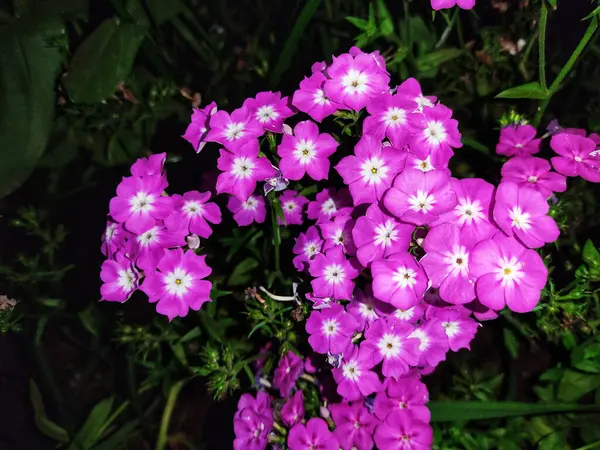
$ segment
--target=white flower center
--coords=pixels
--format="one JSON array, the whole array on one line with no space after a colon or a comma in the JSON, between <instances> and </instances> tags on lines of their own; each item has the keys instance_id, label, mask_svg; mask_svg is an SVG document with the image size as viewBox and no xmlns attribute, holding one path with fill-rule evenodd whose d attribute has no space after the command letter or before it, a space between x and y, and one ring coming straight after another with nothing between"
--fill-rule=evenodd
<instances>
[{"instance_id":1,"label":"white flower center","mask_svg":"<svg viewBox=\"0 0 600 450\"><path fill-rule=\"evenodd\" d=\"M202 215L203 209L203 204L199 203L196 201L187 201L183 206L183 211L189 216Z\"/></svg>"},{"instance_id":2,"label":"white flower center","mask_svg":"<svg viewBox=\"0 0 600 450\"><path fill-rule=\"evenodd\" d=\"M313 242L307 242L304 248L304 252L306 256L310 259L318 253L318 248L317 243Z\"/></svg>"},{"instance_id":3,"label":"white flower center","mask_svg":"<svg viewBox=\"0 0 600 450\"><path fill-rule=\"evenodd\" d=\"M420 340L419 350L422 352L426 350L429 346L430 339L428 335L421 329L420 328L416 328L409 336L410 337L416 338Z\"/></svg>"},{"instance_id":4,"label":"white flower center","mask_svg":"<svg viewBox=\"0 0 600 450\"><path fill-rule=\"evenodd\" d=\"M377 157L372 157L361 164L361 173L364 183L373 184L378 184L387 177L388 168L385 164L385 161Z\"/></svg>"},{"instance_id":5,"label":"white flower center","mask_svg":"<svg viewBox=\"0 0 600 450\"><path fill-rule=\"evenodd\" d=\"M390 107L385 113L383 117L384 121L388 127L393 127L397 126L406 122L406 111L400 108L396 107Z\"/></svg>"},{"instance_id":6,"label":"white flower center","mask_svg":"<svg viewBox=\"0 0 600 450\"><path fill-rule=\"evenodd\" d=\"M119 277L118 276L117 284L123 291L127 292L133 289L135 281L135 275L131 269L124 270L120 270L118 273Z\"/></svg>"},{"instance_id":7,"label":"white flower center","mask_svg":"<svg viewBox=\"0 0 600 450\"><path fill-rule=\"evenodd\" d=\"M152 227L152 228L137 236L136 240L141 247L147 247L151 245L156 244L160 242L159 233L158 234L159 228L157 227Z\"/></svg>"},{"instance_id":8,"label":"white flower center","mask_svg":"<svg viewBox=\"0 0 600 450\"><path fill-rule=\"evenodd\" d=\"M431 163L431 157L427 155L427 158L423 160L416 159L414 162L413 168L420 170L423 172L428 172L434 170L434 168L432 164Z\"/></svg>"},{"instance_id":9,"label":"white flower center","mask_svg":"<svg viewBox=\"0 0 600 450\"><path fill-rule=\"evenodd\" d=\"M337 246L338 245L343 245L344 243L344 231L341 227L340 229L337 229L334 234L333 239Z\"/></svg>"},{"instance_id":10,"label":"white flower center","mask_svg":"<svg viewBox=\"0 0 600 450\"><path fill-rule=\"evenodd\" d=\"M373 305L366 303L360 303L359 306L359 312L365 319L370 320L374 320L378 318L378 316L373 306Z\"/></svg>"},{"instance_id":11,"label":"white flower center","mask_svg":"<svg viewBox=\"0 0 600 450\"><path fill-rule=\"evenodd\" d=\"M511 226L523 230L528 230L531 226L531 217L529 213L523 212L519 206L514 206L509 212L509 216L512 221Z\"/></svg>"},{"instance_id":12,"label":"white flower center","mask_svg":"<svg viewBox=\"0 0 600 450\"><path fill-rule=\"evenodd\" d=\"M467 250L464 246L460 245L454 245L451 252L445 252L445 261L450 267L450 274L452 277L463 276L463 277L467 276L469 271L468 266L468 262L469 254Z\"/></svg>"},{"instance_id":13,"label":"white flower center","mask_svg":"<svg viewBox=\"0 0 600 450\"><path fill-rule=\"evenodd\" d=\"M234 159L232 167L230 173L237 178L247 179L251 177L255 166L254 160L253 162L251 158L244 156L239 156Z\"/></svg>"},{"instance_id":14,"label":"white flower center","mask_svg":"<svg viewBox=\"0 0 600 450\"><path fill-rule=\"evenodd\" d=\"M106 241L110 241L114 238L117 233L118 235L117 229L117 225L114 223L110 223L112 224L108 225L105 231L105 239Z\"/></svg>"},{"instance_id":15,"label":"white flower center","mask_svg":"<svg viewBox=\"0 0 600 450\"><path fill-rule=\"evenodd\" d=\"M456 335L460 332L460 327L458 322L454 321L450 321L446 322L442 322L442 325L445 329L446 335L450 338L454 337Z\"/></svg>"},{"instance_id":16,"label":"white flower center","mask_svg":"<svg viewBox=\"0 0 600 450\"><path fill-rule=\"evenodd\" d=\"M338 329L339 325L337 320L335 319L328 319L322 322L322 330L324 335L328 337L334 336L338 333Z\"/></svg>"},{"instance_id":17,"label":"white flower center","mask_svg":"<svg viewBox=\"0 0 600 450\"><path fill-rule=\"evenodd\" d=\"M394 316L399 319L407 321L411 319L414 315L415 311L415 307L411 307L411 308L406 310L398 309L394 312Z\"/></svg>"},{"instance_id":18,"label":"white flower center","mask_svg":"<svg viewBox=\"0 0 600 450\"><path fill-rule=\"evenodd\" d=\"M398 239L398 231L395 226L394 221L389 218L385 223L381 223L376 226L375 230L375 237L374 242L375 244L384 248L389 247L394 242Z\"/></svg>"},{"instance_id":19,"label":"white flower center","mask_svg":"<svg viewBox=\"0 0 600 450\"><path fill-rule=\"evenodd\" d=\"M176 267L172 272L168 273L166 277L164 278L165 288L168 293L172 295L179 296L185 295L188 291L192 284L192 276L188 273L181 267Z\"/></svg>"},{"instance_id":20,"label":"white flower center","mask_svg":"<svg viewBox=\"0 0 600 450\"><path fill-rule=\"evenodd\" d=\"M515 284L519 284L520 280L526 275L523 271L523 264L517 260L517 258L513 256L510 260L506 257L502 257L497 261L496 278L497 280L501 281L501 286L512 288Z\"/></svg>"},{"instance_id":21,"label":"white flower center","mask_svg":"<svg viewBox=\"0 0 600 450\"><path fill-rule=\"evenodd\" d=\"M419 190L418 190L416 194L411 194L408 200L410 204L410 209L416 212L428 213L433 207L436 202L435 198L432 194Z\"/></svg>"},{"instance_id":22,"label":"white flower center","mask_svg":"<svg viewBox=\"0 0 600 450\"><path fill-rule=\"evenodd\" d=\"M130 199L130 211L133 213L149 213L153 208L153 202L156 200L154 195L139 191Z\"/></svg>"},{"instance_id":23,"label":"white flower center","mask_svg":"<svg viewBox=\"0 0 600 450\"><path fill-rule=\"evenodd\" d=\"M355 361L348 361L342 368L342 372L344 377L352 381L356 381L360 378L361 372L360 368L358 367L358 363Z\"/></svg>"},{"instance_id":24,"label":"white flower center","mask_svg":"<svg viewBox=\"0 0 600 450\"><path fill-rule=\"evenodd\" d=\"M254 197L250 196L247 200L241 203L243 209L247 211L254 211L257 209L258 205L258 200Z\"/></svg>"},{"instance_id":25,"label":"white flower center","mask_svg":"<svg viewBox=\"0 0 600 450\"><path fill-rule=\"evenodd\" d=\"M574 159L574 161L578 162L582 162L582 158L579 156L575 156Z\"/></svg>"},{"instance_id":26,"label":"white flower center","mask_svg":"<svg viewBox=\"0 0 600 450\"><path fill-rule=\"evenodd\" d=\"M337 208L335 202L332 198L328 198L321 206L321 209L322 213L327 215L330 216L337 212Z\"/></svg>"},{"instance_id":27,"label":"white flower center","mask_svg":"<svg viewBox=\"0 0 600 450\"><path fill-rule=\"evenodd\" d=\"M313 102L321 106L327 105L331 102L330 101L326 96L323 90L318 88L315 92L313 99Z\"/></svg>"},{"instance_id":28,"label":"white flower center","mask_svg":"<svg viewBox=\"0 0 600 450\"><path fill-rule=\"evenodd\" d=\"M421 94L420 95L414 98L413 100L417 103L418 106L417 109L422 111L423 107L432 107L433 103L427 98Z\"/></svg>"},{"instance_id":29,"label":"white flower center","mask_svg":"<svg viewBox=\"0 0 600 450\"><path fill-rule=\"evenodd\" d=\"M288 200L290 201L286 201L283 205L283 209L289 211L289 212L293 212L298 206L296 202L292 200Z\"/></svg>"},{"instance_id":30,"label":"white flower center","mask_svg":"<svg viewBox=\"0 0 600 450\"><path fill-rule=\"evenodd\" d=\"M402 347L402 343L400 337L394 334L385 333L380 339L377 345L381 353L386 359L391 358L397 357L400 352Z\"/></svg>"},{"instance_id":31,"label":"white flower center","mask_svg":"<svg viewBox=\"0 0 600 450\"><path fill-rule=\"evenodd\" d=\"M341 82L344 87L345 94L354 95L364 94L367 88L368 78L366 74L355 69L351 69L343 77Z\"/></svg>"},{"instance_id":32,"label":"white flower center","mask_svg":"<svg viewBox=\"0 0 600 450\"><path fill-rule=\"evenodd\" d=\"M308 164L315 158L316 154L316 149L315 144L312 140L308 139L300 139L296 144L293 152L294 156L300 163L304 165Z\"/></svg>"},{"instance_id":33,"label":"white flower center","mask_svg":"<svg viewBox=\"0 0 600 450\"><path fill-rule=\"evenodd\" d=\"M458 222L461 227L465 224L469 225L476 224L485 218L483 212L483 208L478 200L471 201L469 197L460 199L455 209L456 214L458 217Z\"/></svg>"},{"instance_id":34,"label":"white flower center","mask_svg":"<svg viewBox=\"0 0 600 450\"><path fill-rule=\"evenodd\" d=\"M427 140L430 144L438 145L446 141L447 137L447 132L442 122L436 121L427 122L427 126L423 132Z\"/></svg>"},{"instance_id":35,"label":"white flower center","mask_svg":"<svg viewBox=\"0 0 600 450\"><path fill-rule=\"evenodd\" d=\"M238 122L233 122L228 124L225 133L225 137L229 140L236 140L242 138L245 133L245 127L244 123Z\"/></svg>"},{"instance_id":36,"label":"white flower center","mask_svg":"<svg viewBox=\"0 0 600 450\"><path fill-rule=\"evenodd\" d=\"M334 263L325 267L324 272L324 277L327 283L335 285L340 283L345 280L345 272L343 267L339 264Z\"/></svg>"},{"instance_id":37,"label":"white flower center","mask_svg":"<svg viewBox=\"0 0 600 450\"><path fill-rule=\"evenodd\" d=\"M258 121L262 123L266 123L275 120L279 115L272 105L263 105L258 108L256 113L256 117Z\"/></svg>"},{"instance_id":38,"label":"white flower center","mask_svg":"<svg viewBox=\"0 0 600 450\"><path fill-rule=\"evenodd\" d=\"M537 183L538 179L538 177L536 176L529 176L527 180L529 183L533 184Z\"/></svg>"},{"instance_id":39,"label":"white flower center","mask_svg":"<svg viewBox=\"0 0 600 450\"><path fill-rule=\"evenodd\" d=\"M414 286L417 282L416 277L416 273L413 269L401 266L394 272L392 279L401 289L405 289L405 288Z\"/></svg>"}]
</instances>

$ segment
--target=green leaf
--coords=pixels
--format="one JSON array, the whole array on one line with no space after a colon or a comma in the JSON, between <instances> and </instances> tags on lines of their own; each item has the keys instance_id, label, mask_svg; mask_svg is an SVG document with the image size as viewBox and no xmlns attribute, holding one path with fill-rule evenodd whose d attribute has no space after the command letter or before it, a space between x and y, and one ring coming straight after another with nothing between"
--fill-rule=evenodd
<instances>
[{"instance_id":1,"label":"green leaf","mask_svg":"<svg viewBox=\"0 0 600 450\"><path fill-rule=\"evenodd\" d=\"M490 151L488 147L476 140L475 139L464 136L461 137L461 142L467 147L469 147L482 153L486 155L490 155Z\"/></svg>"},{"instance_id":2,"label":"green leaf","mask_svg":"<svg viewBox=\"0 0 600 450\"><path fill-rule=\"evenodd\" d=\"M94 303L90 303L88 307L78 313L78 316L83 326L88 332L94 336L98 336L98 311L96 306Z\"/></svg>"},{"instance_id":3,"label":"green leaf","mask_svg":"<svg viewBox=\"0 0 600 450\"><path fill-rule=\"evenodd\" d=\"M284 47L274 68L270 80L270 85L278 85L282 76L288 69L295 54L299 47L298 43L305 34L305 30L321 4L321 0L307 0L293 28L284 45Z\"/></svg>"},{"instance_id":4,"label":"green leaf","mask_svg":"<svg viewBox=\"0 0 600 450\"><path fill-rule=\"evenodd\" d=\"M600 387L600 375L584 373L568 369L565 372L563 377L560 382L557 396L560 401L576 401L584 395Z\"/></svg>"},{"instance_id":5,"label":"green leaf","mask_svg":"<svg viewBox=\"0 0 600 450\"><path fill-rule=\"evenodd\" d=\"M130 71L139 47L146 34L146 28L135 24L127 23L121 23L116 17L104 21L77 49L71 63L71 68L62 81L71 100L77 103L97 103L102 101L114 92L119 82L126 78Z\"/></svg>"},{"instance_id":6,"label":"green leaf","mask_svg":"<svg viewBox=\"0 0 600 450\"><path fill-rule=\"evenodd\" d=\"M427 404L431 412L432 422L440 422L474 420L483 420L487 419L563 412L600 412L600 405L556 404L546 404L515 402L485 402L463 401L434 401Z\"/></svg>"},{"instance_id":7,"label":"green leaf","mask_svg":"<svg viewBox=\"0 0 600 450\"><path fill-rule=\"evenodd\" d=\"M59 73L62 59L58 43L65 36L62 21L54 14L43 19L36 17L26 17L7 26L0 27L0 113L0 198L14 191L27 179L34 169L47 144L54 111L55 99L55 80Z\"/></svg>"},{"instance_id":8,"label":"green leaf","mask_svg":"<svg viewBox=\"0 0 600 450\"><path fill-rule=\"evenodd\" d=\"M506 99L537 99L542 100L547 98L547 92L543 90L538 82L533 82L525 84L519 86L507 89L498 94L495 98Z\"/></svg>"},{"instance_id":9,"label":"green leaf","mask_svg":"<svg viewBox=\"0 0 600 450\"><path fill-rule=\"evenodd\" d=\"M124 445L135 437L139 433L138 427L140 423L136 420L125 423L117 429L111 436L104 440L99 444L94 446L92 450L111 450L129 448Z\"/></svg>"},{"instance_id":10,"label":"green leaf","mask_svg":"<svg viewBox=\"0 0 600 450\"><path fill-rule=\"evenodd\" d=\"M184 343L188 341L192 340L200 336L201 334L201 329L198 327L194 327L188 332L183 336L181 338L179 341L180 343Z\"/></svg>"},{"instance_id":11,"label":"green leaf","mask_svg":"<svg viewBox=\"0 0 600 450\"><path fill-rule=\"evenodd\" d=\"M361 18L348 16L344 18L353 25L360 29L361 30L366 30L368 26L368 24L367 20Z\"/></svg>"},{"instance_id":12,"label":"green leaf","mask_svg":"<svg viewBox=\"0 0 600 450\"><path fill-rule=\"evenodd\" d=\"M185 7L184 3L180 0L146 0L145 3L155 23L159 25L171 19L184 11Z\"/></svg>"},{"instance_id":13,"label":"green leaf","mask_svg":"<svg viewBox=\"0 0 600 450\"><path fill-rule=\"evenodd\" d=\"M583 20L588 20L595 16L600 14L600 6L597 6L592 12L586 16Z\"/></svg>"},{"instance_id":14,"label":"green leaf","mask_svg":"<svg viewBox=\"0 0 600 450\"><path fill-rule=\"evenodd\" d=\"M101 401L93 408L84 424L75 436L69 450L88 450L100 440L105 429L104 425L108 421L114 402L114 398L110 397Z\"/></svg>"},{"instance_id":15,"label":"green leaf","mask_svg":"<svg viewBox=\"0 0 600 450\"><path fill-rule=\"evenodd\" d=\"M64 443L68 443L70 439L66 430L65 430L47 417L45 412L45 408L41 394L35 382L31 379L29 382L29 393L30 399L34 412L34 420L37 428L45 435L57 441Z\"/></svg>"},{"instance_id":16,"label":"green leaf","mask_svg":"<svg viewBox=\"0 0 600 450\"><path fill-rule=\"evenodd\" d=\"M411 16L409 20L410 35L411 41L408 46L411 48L413 43L417 45L417 55L421 56L434 47L435 43L435 37L431 33L423 20L420 16Z\"/></svg>"},{"instance_id":17,"label":"green leaf","mask_svg":"<svg viewBox=\"0 0 600 450\"><path fill-rule=\"evenodd\" d=\"M547 0L548 4L554 9L557 9L557 0Z\"/></svg>"},{"instance_id":18,"label":"green leaf","mask_svg":"<svg viewBox=\"0 0 600 450\"><path fill-rule=\"evenodd\" d=\"M442 64L456 58L462 54L461 49L451 48L446 49L441 49L427 54L420 57L416 60L417 68L420 71L424 72L438 68Z\"/></svg>"},{"instance_id":19,"label":"green leaf","mask_svg":"<svg viewBox=\"0 0 600 450\"><path fill-rule=\"evenodd\" d=\"M506 347L511 357L514 359L518 356L519 350L519 343L513 331L507 328L504 328L503 333L505 347Z\"/></svg>"},{"instance_id":20,"label":"green leaf","mask_svg":"<svg viewBox=\"0 0 600 450\"><path fill-rule=\"evenodd\" d=\"M568 448L565 431L559 430L561 431L556 431L546 436L540 440L538 446L538 450L563 450Z\"/></svg>"},{"instance_id":21,"label":"green leaf","mask_svg":"<svg viewBox=\"0 0 600 450\"><path fill-rule=\"evenodd\" d=\"M251 271L259 266L259 262L254 258L249 257L240 262L235 268L232 273L229 279L229 284L233 286L238 286L248 284L252 278L249 273Z\"/></svg>"},{"instance_id":22,"label":"green leaf","mask_svg":"<svg viewBox=\"0 0 600 450\"><path fill-rule=\"evenodd\" d=\"M600 267L600 252L596 248L591 240L587 239L584 245L583 252L583 259L586 264L591 267Z\"/></svg>"},{"instance_id":23,"label":"green leaf","mask_svg":"<svg viewBox=\"0 0 600 450\"><path fill-rule=\"evenodd\" d=\"M385 0L378 0L378 5L379 29L383 36L388 36L394 34L394 24L391 16L385 4Z\"/></svg>"}]
</instances>

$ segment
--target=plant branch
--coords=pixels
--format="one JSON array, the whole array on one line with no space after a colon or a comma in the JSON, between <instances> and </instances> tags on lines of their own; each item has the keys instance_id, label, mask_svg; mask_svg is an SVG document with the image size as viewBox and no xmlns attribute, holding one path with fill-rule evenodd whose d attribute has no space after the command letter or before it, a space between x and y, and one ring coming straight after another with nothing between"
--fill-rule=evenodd
<instances>
[{"instance_id":1,"label":"plant branch","mask_svg":"<svg viewBox=\"0 0 600 450\"><path fill-rule=\"evenodd\" d=\"M546 62L545 60L546 52L545 48L546 44L546 33L548 13L548 8L545 0L542 0L541 5L542 3L541 9L539 25L539 37L538 41L539 47L538 55L539 61L539 82L542 89L545 93L547 91L546 74Z\"/></svg>"},{"instance_id":2,"label":"plant branch","mask_svg":"<svg viewBox=\"0 0 600 450\"><path fill-rule=\"evenodd\" d=\"M172 414L179 394L186 380L180 380L171 386L168 396L166 405L163 413L158 437L157 439L156 450L163 450L167 448L168 436L168 430Z\"/></svg>"}]
</instances>

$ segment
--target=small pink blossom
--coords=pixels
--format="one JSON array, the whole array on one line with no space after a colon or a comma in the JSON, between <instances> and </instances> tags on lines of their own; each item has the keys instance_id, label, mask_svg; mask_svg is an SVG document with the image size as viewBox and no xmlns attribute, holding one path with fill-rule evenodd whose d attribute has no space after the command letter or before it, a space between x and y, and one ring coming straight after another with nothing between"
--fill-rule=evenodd
<instances>
[{"instance_id":1,"label":"small pink blossom","mask_svg":"<svg viewBox=\"0 0 600 450\"><path fill-rule=\"evenodd\" d=\"M411 152L423 160L430 155L432 159L446 165L453 154L452 148L458 148L462 147L461 136L458 130L458 122L452 118L452 110L440 104L430 107L423 107L423 114L414 114L410 116L410 124L414 134L410 142Z\"/></svg>"},{"instance_id":2,"label":"small pink blossom","mask_svg":"<svg viewBox=\"0 0 600 450\"><path fill-rule=\"evenodd\" d=\"M501 155L504 155L509 157L518 156L522 157L531 155L539 152L541 141L541 139L536 139L536 128L530 125L510 125L501 129L499 142L496 148L496 152Z\"/></svg>"},{"instance_id":3,"label":"small pink blossom","mask_svg":"<svg viewBox=\"0 0 600 450\"><path fill-rule=\"evenodd\" d=\"M566 133L562 133L552 137L550 144L551 148L559 155L551 159L552 164L557 172L567 176L580 176L584 179L591 182L600 182L600 156L596 150L597 145L593 139Z\"/></svg>"},{"instance_id":4,"label":"small pink blossom","mask_svg":"<svg viewBox=\"0 0 600 450\"><path fill-rule=\"evenodd\" d=\"M215 224L220 224L222 219L221 211L215 203L208 201L212 193L208 192L188 191L181 196L176 194L172 196L172 200L174 213L165 219L165 225L170 229L185 229L187 232L195 234L203 238L207 238L212 234L212 230L208 222Z\"/></svg>"},{"instance_id":5,"label":"small pink blossom","mask_svg":"<svg viewBox=\"0 0 600 450\"><path fill-rule=\"evenodd\" d=\"M159 154L153 154L146 158L139 158L131 167L131 175L138 177L142 177L152 175L162 175L166 158L166 153L161 153Z\"/></svg>"},{"instance_id":6,"label":"small pink blossom","mask_svg":"<svg viewBox=\"0 0 600 450\"><path fill-rule=\"evenodd\" d=\"M350 215L352 211L350 194L347 189L341 189L337 192L334 188L329 188L323 190L316 195L316 200L309 202L307 213L309 219L315 220L319 223L326 222L339 215Z\"/></svg>"},{"instance_id":7,"label":"small pink blossom","mask_svg":"<svg viewBox=\"0 0 600 450\"><path fill-rule=\"evenodd\" d=\"M318 254L322 252L323 242L318 230L315 226L311 226L305 233L300 233L296 239L293 249L293 253L298 256L293 257L293 264L298 271L302 271L306 269L307 263L313 259Z\"/></svg>"},{"instance_id":8,"label":"small pink blossom","mask_svg":"<svg viewBox=\"0 0 600 450\"><path fill-rule=\"evenodd\" d=\"M374 435L374 440L379 450L430 450L433 443L433 430L429 425L415 418L408 411L394 411L386 418L385 422L378 426Z\"/></svg>"},{"instance_id":9,"label":"small pink blossom","mask_svg":"<svg viewBox=\"0 0 600 450\"><path fill-rule=\"evenodd\" d=\"M405 253L395 253L385 260L374 261L371 266L371 270L373 278L373 291L376 298L384 302L392 304L394 307L406 310L417 304L422 297L428 285L428 280L423 270L412 255Z\"/></svg>"},{"instance_id":10,"label":"small pink blossom","mask_svg":"<svg viewBox=\"0 0 600 450\"><path fill-rule=\"evenodd\" d=\"M381 390L381 383L376 373L370 370L376 364L371 356L371 352L367 349L361 347L353 346L350 351L347 350L340 367L332 369L332 374L337 384L337 391L342 397L348 401L355 401Z\"/></svg>"},{"instance_id":11,"label":"small pink blossom","mask_svg":"<svg viewBox=\"0 0 600 450\"><path fill-rule=\"evenodd\" d=\"M324 86L327 79L320 71L313 71L312 75L300 82L300 89L294 92L292 103L298 110L306 113L317 122L321 122L325 118L337 111L339 109L343 109L343 105L331 100L325 93Z\"/></svg>"},{"instance_id":12,"label":"small pink blossom","mask_svg":"<svg viewBox=\"0 0 600 450\"><path fill-rule=\"evenodd\" d=\"M285 425L291 428L296 424L301 422L304 418L305 413L303 397L302 390L299 389L289 398L281 409L281 418Z\"/></svg>"},{"instance_id":13,"label":"small pink blossom","mask_svg":"<svg viewBox=\"0 0 600 450\"><path fill-rule=\"evenodd\" d=\"M307 198L299 195L293 190L286 190L279 199L285 220L285 225L299 225L303 223L303 210L305 205L309 202ZM281 218L279 223L282 224Z\"/></svg>"},{"instance_id":14,"label":"small pink blossom","mask_svg":"<svg viewBox=\"0 0 600 450\"><path fill-rule=\"evenodd\" d=\"M312 418L305 424L299 423L293 426L290 431L287 439L287 443L290 450L339 450L339 444L335 436L329 431L326 421L320 418Z\"/></svg>"},{"instance_id":15,"label":"small pink blossom","mask_svg":"<svg viewBox=\"0 0 600 450\"><path fill-rule=\"evenodd\" d=\"M240 226L247 226L255 222L258 223L263 223L266 217L266 206L263 197L258 195L250 195L244 202L234 196L230 196L227 205L228 209L233 213L233 217L236 223Z\"/></svg>"},{"instance_id":16,"label":"small pink blossom","mask_svg":"<svg viewBox=\"0 0 600 450\"><path fill-rule=\"evenodd\" d=\"M120 302L125 302L138 287L139 274L130 259L119 251L115 256L114 260L107 260L102 263L100 277L103 283L100 290L102 296L102 300Z\"/></svg>"},{"instance_id":17,"label":"small pink blossom","mask_svg":"<svg viewBox=\"0 0 600 450\"><path fill-rule=\"evenodd\" d=\"M257 94L255 98L250 98L245 101L243 105L249 109L252 118L260 124L265 131L269 131L279 133L283 132L283 121L294 114L294 113L288 105L289 101L288 97L281 98L280 92L274 92L261 92Z\"/></svg>"},{"instance_id":18,"label":"small pink blossom","mask_svg":"<svg viewBox=\"0 0 600 450\"><path fill-rule=\"evenodd\" d=\"M127 239L130 234L124 227L122 223L118 223L108 219L105 231L103 234L102 239L101 252L108 258L113 258L116 252L124 248Z\"/></svg>"},{"instance_id":19,"label":"small pink blossom","mask_svg":"<svg viewBox=\"0 0 600 450\"><path fill-rule=\"evenodd\" d=\"M361 330L368 328L374 321L381 317L389 315L394 310L390 305L377 300L374 298L371 285L367 285L364 291L357 289L355 291L354 297L346 307L348 313L353 315L357 321Z\"/></svg>"},{"instance_id":20,"label":"small pink blossom","mask_svg":"<svg viewBox=\"0 0 600 450\"><path fill-rule=\"evenodd\" d=\"M425 406L429 401L429 394L426 385L414 375L410 374L403 377L388 379L385 392L379 392L376 397L373 406L373 410L376 416L381 420L385 420L389 414L395 411L408 411L415 418L425 423L429 423L431 415L429 409Z\"/></svg>"},{"instance_id":21,"label":"small pink blossom","mask_svg":"<svg viewBox=\"0 0 600 450\"><path fill-rule=\"evenodd\" d=\"M166 248L179 247L186 245L185 237L188 232L182 228L168 230L163 224L158 224L150 227L137 230L136 236L129 239L127 246L127 251L131 258L139 268L145 271L150 271L155 270L164 253Z\"/></svg>"},{"instance_id":22,"label":"small pink blossom","mask_svg":"<svg viewBox=\"0 0 600 450\"><path fill-rule=\"evenodd\" d=\"M449 308L443 308L435 312L435 317L441 320L441 324L445 330L446 334L448 338L449 346L452 351L456 352L463 348L470 350L470 343L474 338L479 326L476 321L469 317L469 311L466 311L466 314L458 310Z\"/></svg>"},{"instance_id":23,"label":"small pink blossom","mask_svg":"<svg viewBox=\"0 0 600 450\"><path fill-rule=\"evenodd\" d=\"M384 93L381 95L371 100L367 105L367 110L370 115L366 117L363 123L363 135L371 135L381 141L384 137L388 138L394 147L400 148L408 143L411 132L408 122L408 117L418 106L414 100L406 95Z\"/></svg>"},{"instance_id":24,"label":"small pink blossom","mask_svg":"<svg viewBox=\"0 0 600 450\"><path fill-rule=\"evenodd\" d=\"M352 233L354 226L354 221L349 215L340 215L335 217L332 221L318 224L322 236L324 241L323 251L326 251L337 246L341 246L345 254L354 255L356 252L356 247L353 240Z\"/></svg>"},{"instance_id":25,"label":"small pink blossom","mask_svg":"<svg viewBox=\"0 0 600 450\"><path fill-rule=\"evenodd\" d=\"M431 318L423 321L412 333L410 337L416 338L420 341L419 350L421 354L419 362L419 366L426 366L435 367L446 358L446 354L449 348L449 342L444 328L440 319L435 318Z\"/></svg>"},{"instance_id":26,"label":"small pink blossom","mask_svg":"<svg viewBox=\"0 0 600 450\"><path fill-rule=\"evenodd\" d=\"M275 370L273 380L273 386L280 390L281 397L288 397L295 386L297 380L301 374L303 369L303 360L292 351L288 351L285 355L282 356L276 369Z\"/></svg>"},{"instance_id":27,"label":"small pink blossom","mask_svg":"<svg viewBox=\"0 0 600 450\"><path fill-rule=\"evenodd\" d=\"M206 143L206 139L210 126L210 122L211 116L217 112L217 106L215 102L212 102L201 109L194 108L192 112L191 121L182 137L186 140L193 146L194 150L198 153L202 150Z\"/></svg>"},{"instance_id":28,"label":"small pink blossom","mask_svg":"<svg viewBox=\"0 0 600 450\"><path fill-rule=\"evenodd\" d=\"M425 309L424 303L421 300L418 304L407 309L397 309L393 312L393 316L397 319L401 321L405 321L413 324L417 323L423 316ZM424 295L427 295L427 290Z\"/></svg>"},{"instance_id":29,"label":"small pink blossom","mask_svg":"<svg viewBox=\"0 0 600 450\"><path fill-rule=\"evenodd\" d=\"M347 300L351 298L354 287L353 279L357 277L359 273L346 258L340 245L328 250L324 253L317 254L309 263L309 272L314 278L311 282L314 295L321 297L330 297L333 299L340 299Z\"/></svg>"},{"instance_id":30,"label":"small pink blossom","mask_svg":"<svg viewBox=\"0 0 600 450\"><path fill-rule=\"evenodd\" d=\"M396 94L399 95L405 96L413 100L417 105L416 111L422 112L424 107L434 107L437 101L437 98L433 96L424 96L420 85L418 81L414 78L409 78L396 88Z\"/></svg>"},{"instance_id":31,"label":"small pink blossom","mask_svg":"<svg viewBox=\"0 0 600 450\"><path fill-rule=\"evenodd\" d=\"M233 151L245 145L263 135L264 131L260 123L253 118L252 111L247 107L243 107L235 110L230 114L222 110L215 112L210 119L210 129L207 134L205 140L222 144L227 149Z\"/></svg>"},{"instance_id":32,"label":"small pink blossom","mask_svg":"<svg viewBox=\"0 0 600 450\"><path fill-rule=\"evenodd\" d=\"M372 435L376 426L379 424L379 420L363 405L363 402L355 402L351 404L335 404L331 406L331 411L334 422L336 426L334 432L343 450L371 450L373 447Z\"/></svg>"},{"instance_id":33,"label":"small pink blossom","mask_svg":"<svg viewBox=\"0 0 600 450\"><path fill-rule=\"evenodd\" d=\"M512 182L516 184L520 187L530 187L537 190L546 198L550 196L555 192L564 192L567 187L565 176L551 171L551 166L549 162L544 159L533 157L513 157L506 162L501 169L502 179L503 182Z\"/></svg>"},{"instance_id":34,"label":"small pink blossom","mask_svg":"<svg viewBox=\"0 0 600 450\"><path fill-rule=\"evenodd\" d=\"M324 354L328 353L335 354L339 354L345 351L351 343L351 338L359 326L353 316L345 312L344 307L333 302L330 307L319 311L313 311L308 319L306 323L306 330L309 334L309 343L315 352Z\"/></svg>"}]
</instances>

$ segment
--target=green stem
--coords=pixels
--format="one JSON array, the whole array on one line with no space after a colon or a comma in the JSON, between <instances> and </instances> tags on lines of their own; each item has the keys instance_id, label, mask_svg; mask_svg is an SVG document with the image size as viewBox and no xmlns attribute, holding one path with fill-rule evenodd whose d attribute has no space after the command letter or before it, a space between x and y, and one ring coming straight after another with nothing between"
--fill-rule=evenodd
<instances>
[{"instance_id":1,"label":"green stem","mask_svg":"<svg viewBox=\"0 0 600 450\"><path fill-rule=\"evenodd\" d=\"M180 380L171 386L164 411L163 412L161 423L156 446L156 450L163 450L167 448L168 434L168 429L177 398L186 380Z\"/></svg>"},{"instance_id":2,"label":"green stem","mask_svg":"<svg viewBox=\"0 0 600 450\"><path fill-rule=\"evenodd\" d=\"M546 63L545 59L546 53L545 47L546 43L546 33L548 13L548 9L545 0L542 0L542 4L541 9L539 25L539 36L538 40L539 46L539 82L541 87L544 92L547 90L546 75Z\"/></svg>"},{"instance_id":3,"label":"green stem","mask_svg":"<svg viewBox=\"0 0 600 450\"><path fill-rule=\"evenodd\" d=\"M548 90L546 99L541 104L534 120L534 125L537 127L540 123L544 113L552 97L558 90L562 82L569 73L579 58L596 31L598 27L598 21L595 15L590 21L590 23L584 35L569 59L563 67L551 85ZM540 34L540 40L543 38Z\"/></svg>"},{"instance_id":4,"label":"green stem","mask_svg":"<svg viewBox=\"0 0 600 450\"><path fill-rule=\"evenodd\" d=\"M582 447L580 447L577 449L575 450L590 450L600 448L600 440L598 440Z\"/></svg>"}]
</instances>

